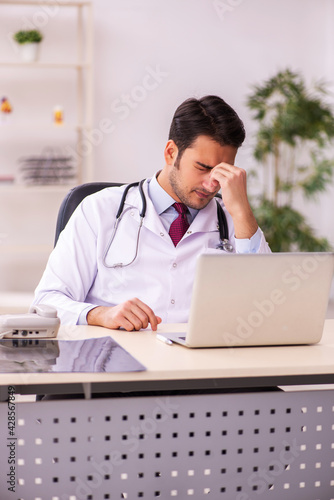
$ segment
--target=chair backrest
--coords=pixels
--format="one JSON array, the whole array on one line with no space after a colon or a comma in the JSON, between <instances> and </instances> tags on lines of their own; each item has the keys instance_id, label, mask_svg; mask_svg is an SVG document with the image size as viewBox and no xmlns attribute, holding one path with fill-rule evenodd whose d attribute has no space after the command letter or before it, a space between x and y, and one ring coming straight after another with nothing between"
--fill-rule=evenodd
<instances>
[{"instance_id":1,"label":"chair backrest","mask_svg":"<svg viewBox=\"0 0 334 500\"><path fill-rule=\"evenodd\" d=\"M65 197L60 206L57 219L55 236L55 240L54 244L56 245L58 239L61 232L65 227L72 214L76 208L81 202L85 197L107 187L120 186L124 184L122 183L96 182L86 183L75 187L70 190Z\"/></svg>"}]
</instances>

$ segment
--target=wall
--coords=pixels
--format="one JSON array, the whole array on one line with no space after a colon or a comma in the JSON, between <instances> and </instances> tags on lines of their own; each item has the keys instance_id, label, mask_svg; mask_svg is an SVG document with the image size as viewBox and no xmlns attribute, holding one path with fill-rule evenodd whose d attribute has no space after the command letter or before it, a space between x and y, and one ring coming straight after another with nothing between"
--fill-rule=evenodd
<instances>
[{"instance_id":1,"label":"wall","mask_svg":"<svg viewBox=\"0 0 334 500\"><path fill-rule=\"evenodd\" d=\"M191 96L199 97L206 94L218 94L236 109L244 121L248 136L237 157L237 164L247 169L254 167L251 151L254 124L245 102L252 85L261 82L280 69L289 68L302 71L309 82L319 78L334 81L334 0L177 0L121 0L94 0L95 31L94 132L85 142L94 149L95 180L133 181L148 176L163 166L163 149L167 139L169 124L175 109L183 100ZM302 199L297 203L308 215L318 234L327 236L334 245L333 217L334 199L332 186L317 202L307 206ZM27 280L13 270L6 280L6 287L29 290L35 286L44 263L42 259ZM54 224L56 206L50 206L50 220L43 218L39 224L40 230L50 232L49 226ZM19 219L28 220L28 212L20 205ZM101 133L101 127L108 123L107 131ZM8 221L13 217L12 212L7 212ZM1 162L7 160L2 155Z\"/></svg>"},{"instance_id":2,"label":"wall","mask_svg":"<svg viewBox=\"0 0 334 500\"><path fill-rule=\"evenodd\" d=\"M106 134L102 144L95 149L96 173L102 179L112 178L128 181L148 176L163 165L163 151L171 118L177 105L189 96L200 96L211 93L220 95L236 109L244 121L249 136L238 155L238 164L247 169L255 166L251 153L252 137L255 125L245 104L252 85L261 82L279 70L288 67L301 71L309 82L319 78L334 80L333 48L334 44L334 2L310 0L197 0L145 1L137 2L126 0L121 3L97 0L95 4L96 26L100 26L96 33L96 122L107 116L114 124L113 132ZM333 188L316 203L303 207L303 199L298 205L309 214L313 224L318 226L318 233L327 236L334 243L334 234L331 216L334 206ZM154 89L143 91L143 82L153 68L160 68L161 76Z\"/></svg>"}]
</instances>

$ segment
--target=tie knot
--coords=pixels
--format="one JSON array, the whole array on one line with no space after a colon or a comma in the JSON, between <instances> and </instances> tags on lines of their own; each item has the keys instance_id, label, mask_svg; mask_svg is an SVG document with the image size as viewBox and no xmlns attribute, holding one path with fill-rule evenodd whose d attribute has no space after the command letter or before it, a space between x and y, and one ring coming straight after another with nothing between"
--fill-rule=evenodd
<instances>
[{"instance_id":1,"label":"tie knot","mask_svg":"<svg viewBox=\"0 0 334 500\"><path fill-rule=\"evenodd\" d=\"M173 206L180 215L184 215L188 212L188 208L187 207L184 203L179 203L177 202L173 204Z\"/></svg>"}]
</instances>

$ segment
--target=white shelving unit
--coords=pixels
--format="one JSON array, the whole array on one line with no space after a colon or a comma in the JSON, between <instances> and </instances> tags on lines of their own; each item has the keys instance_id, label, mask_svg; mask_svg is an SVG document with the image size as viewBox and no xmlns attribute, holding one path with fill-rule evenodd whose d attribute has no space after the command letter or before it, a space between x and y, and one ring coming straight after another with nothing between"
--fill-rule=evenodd
<instances>
[{"instance_id":1,"label":"white shelving unit","mask_svg":"<svg viewBox=\"0 0 334 500\"><path fill-rule=\"evenodd\" d=\"M93 180L93 148L83 148L86 138L92 129L93 112L93 16L91 0L48 0L44 2L37 0L0 0L0 29L2 41L0 48L0 98L6 96L14 107L8 121L0 126L0 174L16 176L14 184L0 183L0 300L6 293L14 299L16 293L22 297L31 295L40 277L48 256L52 248L56 217L62 199L71 186ZM61 149L63 145L70 145L74 160L76 177L61 184L49 185L24 183L19 179L17 162L21 157L30 156L34 143L33 155L38 155L53 142ZM12 33L21 29L37 29L42 32L44 38L41 44L42 54L37 62L28 63L21 61L15 50ZM53 105L62 104L62 95L65 101L63 126L54 124L52 118ZM51 102L55 95L60 96L58 102ZM17 102L12 102L13 96L17 98ZM25 115L24 108L29 110Z\"/></svg>"},{"instance_id":2,"label":"white shelving unit","mask_svg":"<svg viewBox=\"0 0 334 500\"><path fill-rule=\"evenodd\" d=\"M81 148L84 130L90 131L92 127L93 99L92 101L93 87L92 65L93 61L93 23L92 4L90 0L67 1L57 0L48 0L45 4L49 9L53 7L58 10L68 8L76 9L76 19L72 19L76 26L76 60L70 62L66 61L41 61L29 63L17 60L0 60L0 70L7 68L17 70L25 73L24 78L27 77L27 72L37 69L51 70L74 70L76 74L76 123L70 126L77 134L76 148L77 170L77 178L75 183L92 180L92 154L82 154ZM0 13L2 18L2 7L31 7L41 8L44 3L39 0L0 0ZM37 132L41 129L49 131L53 128L56 135L59 131L56 126L49 122L36 125ZM33 124L15 124L19 135L20 129L24 131ZM6 129L10 130L15 125L5 124ZM69 125L64 125L60 127L64 130Z\"/></svg>"}]
</instances>

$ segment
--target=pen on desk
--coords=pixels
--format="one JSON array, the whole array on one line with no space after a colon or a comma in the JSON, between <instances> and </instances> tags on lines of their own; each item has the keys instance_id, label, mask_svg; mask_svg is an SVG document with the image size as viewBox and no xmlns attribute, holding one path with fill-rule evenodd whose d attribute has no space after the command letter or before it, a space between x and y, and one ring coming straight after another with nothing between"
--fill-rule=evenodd
<instances>
[{"instance_id":1,"label":"pen on desk","mask_svg":"<svg viewBox=\"0 0 334 500\"><path fill-rule=\"evenodd\" d=\"M174 343L171 340L159 334L156 334L156 338L164 343L168 345L172 345Z\"/></svg>"}]
</instances>

